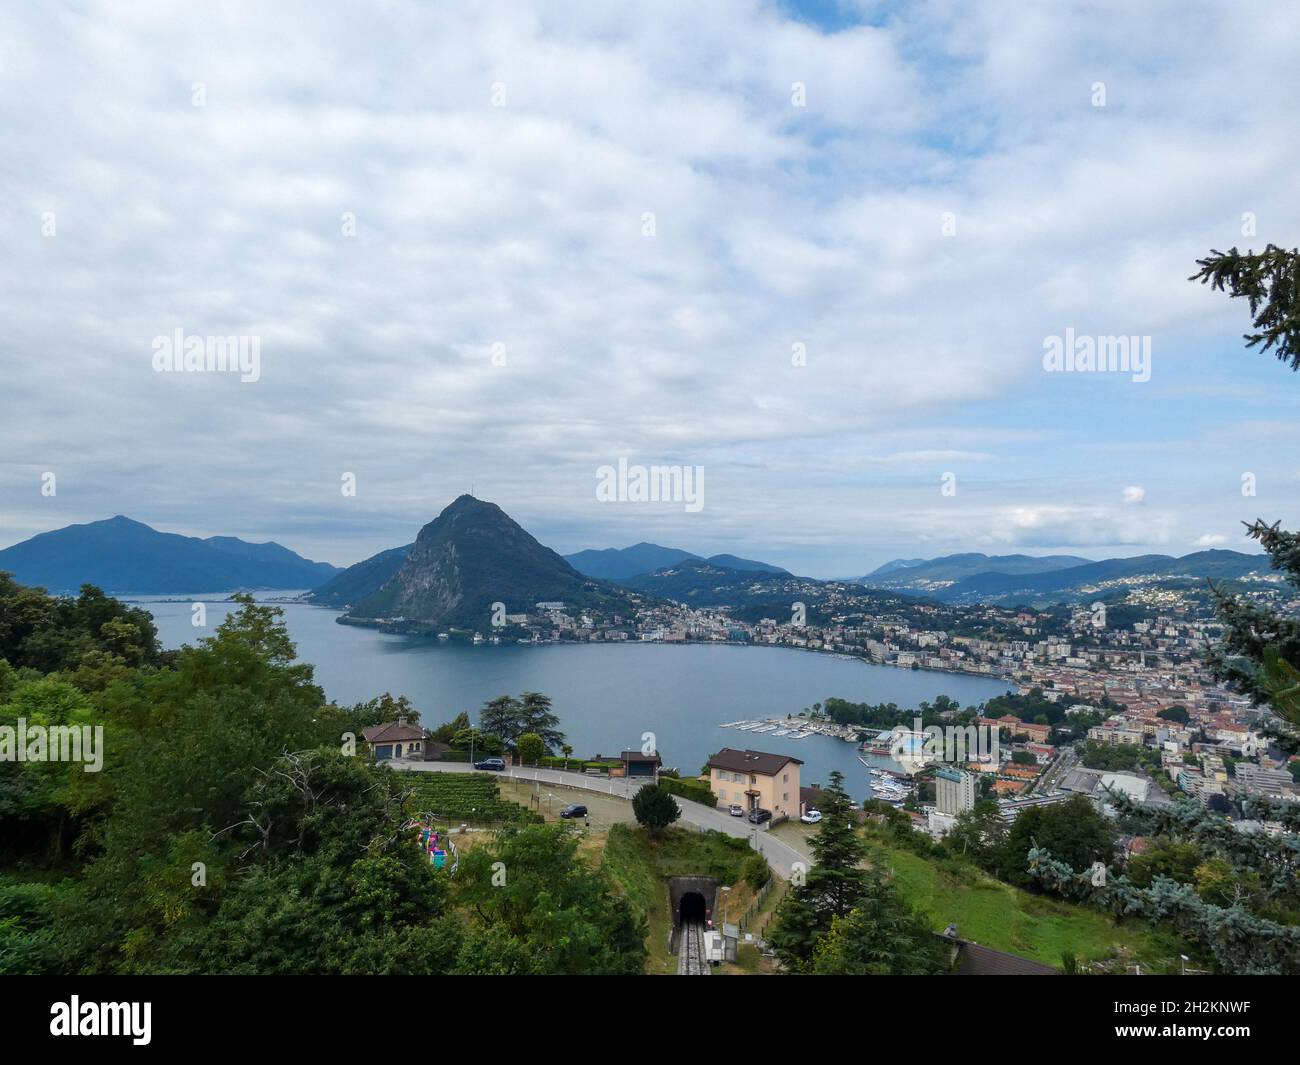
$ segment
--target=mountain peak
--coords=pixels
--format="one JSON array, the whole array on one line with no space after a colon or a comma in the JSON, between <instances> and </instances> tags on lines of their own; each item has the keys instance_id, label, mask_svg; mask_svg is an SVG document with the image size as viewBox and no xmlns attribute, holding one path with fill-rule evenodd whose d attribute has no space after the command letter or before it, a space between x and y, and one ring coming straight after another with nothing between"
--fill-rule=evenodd
<instances>
[{"instance_id":1,"label":"mountain peak","mask_svg":"<svg viewBox=\"0 0 1300 1065\"><path fill-rule=\"evenodd\" d=\"M623 594L610 586L600 590L556 553L542 545L499 507L466 494L458 497L424 527L394 573L376 591L357 602L349 614L362 619L397 619L431 626L486 630L494 603L504 603L509 613L526 613L542 601L563 601L572 609L613 603L626 609L627 604L617 602ZM372 567L380 575L384 567Z\"/></svg>"}]
</instances>

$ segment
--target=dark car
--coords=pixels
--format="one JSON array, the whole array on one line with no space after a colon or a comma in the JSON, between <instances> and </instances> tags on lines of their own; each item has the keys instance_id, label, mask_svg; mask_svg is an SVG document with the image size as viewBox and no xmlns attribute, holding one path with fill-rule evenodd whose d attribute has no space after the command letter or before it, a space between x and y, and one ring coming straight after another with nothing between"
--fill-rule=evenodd
<instances>
[{"instance_id":1,"label":"dark car","mask_svg":"<svg viewBox=\"0 0 1300 1065\"><path fill-rule=\"evenodd\" d=\"M761 824L770 820L772 816L771 812L765 809L757 808L749 811L747 818L750 823L756 824Z\"/></svg>"},{"instance_id":2,"label":"dark car","mask_svg":"<svg viewBox=\"0 0 1300 1065\"><path fill-rule=\"evenodd\" d=\"M482 771L503 771L506 767L503 759L499 757L489 757L474 763L474 769Z\"/></svg>"},{"instance_id":3,"label":"dark car","mask_svg":"<svg viewBox=\"0 0 1300 1065\"><path fill-rule=\"evenodd\" d=\"M563 808L560 813L560 818L584 818L588 816L588 811L586 805L576 804L571 804Z\"/></svg>"}]
</instances>

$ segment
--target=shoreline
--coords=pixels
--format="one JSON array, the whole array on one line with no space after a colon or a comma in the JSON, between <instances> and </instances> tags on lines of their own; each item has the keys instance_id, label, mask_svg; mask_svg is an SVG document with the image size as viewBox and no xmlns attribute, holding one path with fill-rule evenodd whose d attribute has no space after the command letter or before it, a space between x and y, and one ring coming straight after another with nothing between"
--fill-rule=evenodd
<instances>
[{"instance_id":1,"label":"shoreline","mask_svg":"<svg viewBox=\"0 0 1300 1065\"><path fill-rule=\"evenodd\" d=\"M494 645L489 637L476 644L470 632L453 629L450 640L438 640L436 630L402 631L386 627L383 622L350 618L339 608L317 604L300 597L256 599L258 603L275 606L303 606L336 613L335 623L354 628L367 629L383 635L414 641L433 647L460 645L485 648L526 647L536 648L589 646L694 647L734 647L738 649L767 648L832 657L868 665L934 675L961 677L1005 684L1010 692L1021 693L1021 683L1002 676L957 669L936 669L928 667L899 666L894 663L874 661L868 657L843 651L794 646L789 644L731 640L688 640L672 643L661 640L598 640L520 641L504 638ZM218 597L182 597L147 600L122 600L147 609L149 605L201 602L223 604L233 602L233 593L225 593Z\"/></svg>"}]
</instances>

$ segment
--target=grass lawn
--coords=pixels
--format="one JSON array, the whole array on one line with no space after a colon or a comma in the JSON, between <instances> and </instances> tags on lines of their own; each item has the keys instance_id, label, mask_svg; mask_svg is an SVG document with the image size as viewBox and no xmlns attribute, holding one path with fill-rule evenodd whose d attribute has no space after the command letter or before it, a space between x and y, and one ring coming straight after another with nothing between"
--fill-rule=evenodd
<instances>
[{"instance_id":1,"label":"grass lawn","mask_svg":"<svg viewBox=\"0 0 1300 1065\"><path fill-rule=\"evenodd\" d=\"M1083 963L1100 961L1120 951L1147 967L1176 971L1178 956L1188 946L1174 934L1157 930L1144 922L1130 921L1116 926L1106 914L1065 902L1031 894L991 878L969 866L969 876L956 876L910 851L885 844L883 848L902 896L929 919L936 931L954 921L961 937L991 948L1005 951L1061 968L1063 954L1073 954Z\"/></svg>"},{"instance_id":2,"label":"grass lawn","mask_svg":"<svg viewBox=\"0 0 1300 1065\"><path fill-rule=\"evenodd\" d=\"M735 963L724 962L713 971L717 975L771 975L777 972L776 964L764 959L756 945L742 942L737 947L737 959Z\"/></svg>"}]
</instances>

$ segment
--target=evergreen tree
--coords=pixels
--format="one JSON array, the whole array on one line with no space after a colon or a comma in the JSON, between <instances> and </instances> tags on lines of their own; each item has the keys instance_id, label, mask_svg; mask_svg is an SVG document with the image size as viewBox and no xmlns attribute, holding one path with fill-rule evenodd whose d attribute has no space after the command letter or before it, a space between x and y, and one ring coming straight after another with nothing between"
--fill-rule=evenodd
<instances>
[{"instance_id":1,"label":"evergreen tree","mask_svg":"<svg viewBox=\"0 0 1300 1065\"><path fill-rule=\"evenodd\" d=\"M1188 280L1197 280L1219 291L1227 291L1232 298L1245 298L1249 302L1253 325L1258 332L1245 334L1247 347L1256 347L1265 352L1275 349L1278 360L1290 363L1292 370L1300 369L1300 249L1287 250L1269 243L1262 253L1240 253L1235 247L1226 253L1212 250L1210 257L1196 261L1200 269Z\"/></svg>"},{"instance_id":2,"label":"evergreen tree","mask_svg":"<svg viewBox=\"0 0 1300 1065\"><path fill-rule=\"evenodd\" d=\"M1219 676L1248 694L1256 703L1269 705L1280 719L1270 730L1291 751L1300 746L1300 621L1284 616L1269 608L1232 595L1212 584L1219 616L1225 628L1223 641L1212 653L1209 661ZM1300 369L1300 252L1269 244L1262 253L1214 252L1198 262L1200 270L1191 278L1248 301L1255 331L1244 336L1248 347L1271 351L1294 370ZM1268 554L1273 568L1282 571L1293 586L1300 587L1300 536L1258 519L1246 525L1247 535L1258 541Z\"/></svg>"},{"instance_id":3,"label":"evergreen tree","mask_svg":"<svg viewBox=\"0 0 1300 1065\"><path fill-rule=\"evenodd\" d=\"M527 733L539 735L547 752L558 749L564 743L565 735L558 727L560 718L553 712L551 698L538 692L525 692L520 699L504 694L486 703L479 713L479 726L484 733L499 737L509 748L516 748L521 736Z\"/></svg>"},{"instance_id":4,"label":"evergreen tree","mask_svg":"<svg viewBox=\"0 0 1300 1065\"><path fill-rule=\"evenodd\" d=\"M819 940L814 949L811 970L817 975L930 975L944 973L948 968L945 946L921 918L901 899L896 890L874 870L866 875L862 891L849 915L834 918L829 932Z\"/></svg>"},{"instance_id":5,"label":"evergreen tree","mask_svg":"<svg viewBox=\"0 0 1300 1065\"><path fill-rule=\"evenodd\" d=\"M552 699L540 692L524 692L520 704L520 733L533 733L540 737L547 752L558 750L565 740L564 733L559 730L559 717L552 711Z\"/></svg>"},{"instance_id":6,"label":"evergreen tree","mask_svg":"<svg viewBox=\"0 0 1300 1065\"><path fill-rule=\"evenodd\" d=\"M636 792L632 801L633 811L638 823L650 830L652 835L657 835L680 818L681 812L672 795L663 786L647 782Z\"/></svg>"},{"instance_id":7,"label":"evergreen tree","mask_svg":"<svg viewBox=\"0 0 1300 1065\"><path fill-rule=\"evenodd\" d=\"M804 884L794 886L781 905L778 921L771 940L778 956L788 969L795 972L811 972L813 956L819 940L829 932L836 918L846 918L869 890L868 872L861 865L866 853L865 843L859 833L852 802L843 787L843 774L833 770L818 802L822 818L817 835L809 841L817 863L806 874Z\"/></svg>"},{"instance_id":8,"label":"evergreen tree","mask_svg":"<svg viewBox=\"0 0 1300 1065\"><path fill-rule=\"evenodd\" d=\"M516 739L524 730L521 726L521 708L518 700L508 695L501 695L485 703L479 714L479 728L483 733L499 737L506 744L513 747Z\"/></svg>"}]
</instances>

